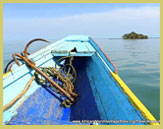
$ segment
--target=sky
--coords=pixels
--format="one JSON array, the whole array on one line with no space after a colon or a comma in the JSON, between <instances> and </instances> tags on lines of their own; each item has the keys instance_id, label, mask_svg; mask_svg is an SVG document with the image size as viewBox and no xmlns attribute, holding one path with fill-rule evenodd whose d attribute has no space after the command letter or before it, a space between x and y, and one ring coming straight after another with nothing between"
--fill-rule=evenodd
<instances>
[{"instance_id":1,"label":"sky","mask_svg":"<svg viewBox=\"0 0 163 129\"><path fill-rule=\"evenodd\" d=\"M3 21L4 29L3 27L4 33L4 40L15 40L22 39L20 40L37 38L54 39L59 39L64 37L68 35L79 35L77 34L89 35L94 38L121 38L123 34L128 33L134 31L138 33L142 33L147 35L150 37L160 37L160 4L147 3L135 4L130 4L122 3L124 4L112 3L46 3L48 4L42 3L43 4L33 3L26 4L18 3L20 4L14 3L5 3L3 7Z\"/></svg>"}]
</instances>

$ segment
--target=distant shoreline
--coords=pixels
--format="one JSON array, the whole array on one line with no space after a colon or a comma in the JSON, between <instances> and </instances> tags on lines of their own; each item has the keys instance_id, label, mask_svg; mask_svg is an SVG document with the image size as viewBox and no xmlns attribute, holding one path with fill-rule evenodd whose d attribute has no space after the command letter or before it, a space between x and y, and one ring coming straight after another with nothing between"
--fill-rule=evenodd
<instances>
[{"instance_id":1,"label":"distant shoreline","mask_svg":"<svg viewBox=\"0 0 163 129\"><path fill-rule=\"evenodd\" d=\"M3 39L3 41L24 41L28 42L30 40L24 39L19 39L21 40L12 39L14 40L10 39ZM122 39L124 38L118 37L120 38L99 38L93 37L96 39ZM147 39L154 39L159 38L161 37L150 37ZM49 38L49 39L54 41L58 40L58 38L56 39ZM141 40L139 39L124 39L126 40Z\"/></svg>"},{"instance_id":2,"label":"distant shoreline","mask_svg":"<svg viewBox=\"0 0 163 129\"><path fill-rule=\"evenodd\" d=\"M94 38L97 39L122 39L124 38L119 37L121 38ZM147 39L159 38L161 37L150 37ZM124 39L126 40L140 40L138 39Z\"/></svg>"}]
</instances>

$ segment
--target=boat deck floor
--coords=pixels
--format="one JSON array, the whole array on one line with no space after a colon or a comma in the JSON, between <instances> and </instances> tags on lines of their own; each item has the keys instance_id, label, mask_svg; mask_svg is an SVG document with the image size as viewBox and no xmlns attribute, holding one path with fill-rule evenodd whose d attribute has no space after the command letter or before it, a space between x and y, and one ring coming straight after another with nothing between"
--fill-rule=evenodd
<instances>
[{"instance_id":1,"label":"boat deck floor","mask_svg":"<svg viewBox=\"0 0 163 129\"><path fill-rule=\"evenodd\" d=\"M80 120L100 120L99 115L95 102L92 91L91 92L90 84L87 78L86 72L84 67L82 67L78 66L82 64L81 63L77 63L75 67L81 67L79 68L81 69L77 69L78 76L75 82L75 88L78 94L80 95L77 101L69 108L64 108L60 106L60 99L57 98L55 93L45 87L41 87L36 90L28 99L24 101L22 105L17 109L17 115L11 119L11 121L7 124L14 125L42 125L71 124L89 124L87 123L74 123L71 121ZM82 65L84 65L83 62Z\"/></svg>"},{"instance_id":2,"label":"boat deck floor","mask_svg":"<svg viewBox=\"0 0 163 129\"><path fill-rule=\"evenodd\" d=\"M122 94L123 92L116 82L108 74L105 67L101 63L98 58L97 59L95 54L93 57L87 57L89 58L82 57L80 58L78 57L74 59L75 61L73 64L77 72L77 78L74 84L75 89L79 96L76 102L69 108L64 108L60 106L61 102L59 101L64 98L59 96L49 89L49 88L41 86L28 98L27 98L17 110L17 115L12 118L8 124L13 125L57 125L80 124L93 124L91 123L74 123L71 121L94 120L144 120L139 111L134 108L125 94ZM130 124L145 124L143 123L127 123ZM124 122L119 124L125 124ZM96 60L97 62L93 61Z\"/></svg>"}]
</instances>

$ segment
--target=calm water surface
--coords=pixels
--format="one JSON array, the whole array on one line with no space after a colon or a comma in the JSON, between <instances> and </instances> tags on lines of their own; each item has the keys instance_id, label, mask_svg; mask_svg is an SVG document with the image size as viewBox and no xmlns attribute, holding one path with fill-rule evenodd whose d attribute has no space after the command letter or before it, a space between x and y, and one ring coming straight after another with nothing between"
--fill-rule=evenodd
<instances>
[{"instance_id":1,"label":"calm water surface","mask_svg":"<svg viewBox=\"0 0 163 129\"><path fill-rule=\"evenodd\" d=\"M119 74L120 76L129 87L150 111L156 118L158 121L160 118L160 39L158 38L150 38L152 39L138 40L133 40L111 39L95 39L100 46L101 46L111 59L118 69ZM12 58L11 57L12 53L20 53L24 48L27 41L4 41L3 58L4 64L3 68ZM32 44L29 51L37 50L45 45L44 43L39 43L36 45L37 44Z\"/></svg>"},{"instance_id":2,"label":"calm water surface","mask_svg":"<svg viewBox=\"0 0 163 129\"><path fill-rule=\"evenodd\" d=\"M159 121L160 117L160 39L158 38L150 38L152 39L138 40L133 40L111 39L96 39L97 43L103 48L106 53L111 59L116 66L118 70L118 72L120 76L135 94Z\"/></svg>"}]
</instances>

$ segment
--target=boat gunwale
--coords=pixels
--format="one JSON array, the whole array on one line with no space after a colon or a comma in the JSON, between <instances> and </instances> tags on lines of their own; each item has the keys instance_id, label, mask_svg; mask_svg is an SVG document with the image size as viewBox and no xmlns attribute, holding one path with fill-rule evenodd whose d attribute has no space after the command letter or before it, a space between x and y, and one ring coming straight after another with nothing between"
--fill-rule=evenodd
<instances>
[{"instance_id":1,"label":"boat gunwale","mask_svg":"<svg viewBox=\"0 0 163 129\"><path fill-rule=\"evenodd\" d=\"M99 50L94 49L96 50L97 53L100 50L102 52L102 53L111 64L114 68L114 72L109 70L114 80L118 83L120 87L123 91L123 93L127 95L134 104L134 107L138 109L141 112L142 116L148 120L154 120L152 121L156 120L153 116L144 105L132 92L129 88L121 79L118 74L118 72L117 68L111 60L106 54L100 46L90 37L89 37L90 39L88 40L92 40L99 49ZM54 44L59 41L59 43L63 41L64 44L65 42L65 38L62 39L57 41L44 47L33 53L28 57L31 59L33 59L39 56L42 56L37 60L35 61L39 61L41 58L41 57L45 56L46 51L48 51L46 55L50 54L52 49L56 46ZM21 69L25 67L29 70L25 73L31 72L30 71L27 66L26 67L24 63L22 66L16 68L13 74L20 70ZM109 68L111 68L104 58L102 56L102 58L108 67L107 66L107 70L109 66ZM3 81L9 77L9 75L13 76L10 71L7 77L5 77ZM150 123L154 125L160 125L157 123ZM49 59L50 59L54 57L52 54L51 56ZM128 91L131 93L126 93L126 91ZM38 53L43 53L43 55L42 55ZM54 46L50 48L51 45ZM91 45L90 41L88 41ZM91 46L93 47L95 46ZM5 88L4 86L3 88ZM22 74L23 76L23 73Z\"/></svg>"}]
</instances>

